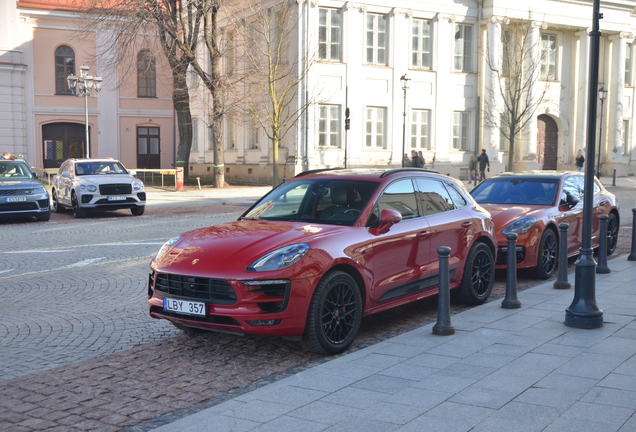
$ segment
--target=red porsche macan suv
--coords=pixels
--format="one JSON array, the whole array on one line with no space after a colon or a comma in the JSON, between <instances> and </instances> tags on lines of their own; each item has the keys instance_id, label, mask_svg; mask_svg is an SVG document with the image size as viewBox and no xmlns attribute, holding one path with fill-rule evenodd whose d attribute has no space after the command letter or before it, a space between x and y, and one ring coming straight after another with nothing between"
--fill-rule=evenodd
<instances>
[{"instance_id":1,"label":"red porsche macan suv","mask_svg":"<svg viewBox=\"0 0 636 432\"><path fill-rule=\"evenodd\" d=\"M458 181L431 171L411 168L390 170L340 169L306 171L283 183L262 198L236 221L186 232L166 242L152 260L148 292L149 312L152 317L166 319L185 331L212 330L259 335L280 336L299 340L309 350L327 355L347 350L357 334L362 317L438 293L439 275L438 246L451 247L449 262L451 290L456 299L469 304L482 304L492 291L496 250L494 226L489 213L477 204Z\"/></svg>"}]
</instances>

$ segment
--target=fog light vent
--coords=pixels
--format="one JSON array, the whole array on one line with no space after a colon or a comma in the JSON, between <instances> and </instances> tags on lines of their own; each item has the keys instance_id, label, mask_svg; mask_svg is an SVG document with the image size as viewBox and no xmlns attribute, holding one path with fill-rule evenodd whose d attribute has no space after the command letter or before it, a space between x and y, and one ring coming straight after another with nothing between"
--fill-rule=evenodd
<instances>
[{"instance_id":1,"label":"fog light vent","mask_svg":"<svg viewBox=\"0 0 636 432\"><path fill-rule=\"evenodd\" d=\"M253 326L268 326L277 325L281 323L283 321L280 319L275 319L271 320L249 320L246 322Z\"/></svg>"}]
</instances>

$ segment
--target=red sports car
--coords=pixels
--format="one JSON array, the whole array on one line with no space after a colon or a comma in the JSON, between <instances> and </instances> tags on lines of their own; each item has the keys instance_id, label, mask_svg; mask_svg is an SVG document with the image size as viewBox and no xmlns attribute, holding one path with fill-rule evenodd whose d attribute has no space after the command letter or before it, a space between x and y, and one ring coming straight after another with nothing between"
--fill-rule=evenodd
<instances>
[{"instance_id":1,"label":"red sports car","mask_svg":"<svg viewBox=\"0 0 636 432\"><path fill-rule=\"evenodd\" d=\"M498 247L497 268L505 268L507 260L507 233L518 233L516 248L517 268L532 268L539 279L547 279L552 275L557 267L559 228L560 223L568 223L568 256L578 255L582 240L584 176L579 172L536 171L538 172L506 173L486 179L471 191L473 198L491 213L496 226ZM619 227L619 205L615 196L606 190L599 181L595 178L594 191L592 247L598 247L600 235L600 214L608 215L608 228L607 232L608 256L616 250Z\"/></svg>"},{"instance_id":2,"label":"red sports car","mask_svg":"<svg viewBox=\"0 0 636 432\"><path fill-rule=\"evenodd\" d=\"M449 260L450 284L456 298L470 304L481 304L487 299L492 289L496 247L493 223L489 214L474 201L460 183L449 177L425 170L412 168L389 170L321 170L302 173L280 185L262 198L236 221L187 232L168 241L152 260L148 292L149 312L152 317L166 319L185 331L210 330L259 335L281 336L300 340L309 351L332 354L344 351L354 340L362 317L438 293L439 275L438 246L448 246L452 250Z\"/></svg>"}]
</instances>

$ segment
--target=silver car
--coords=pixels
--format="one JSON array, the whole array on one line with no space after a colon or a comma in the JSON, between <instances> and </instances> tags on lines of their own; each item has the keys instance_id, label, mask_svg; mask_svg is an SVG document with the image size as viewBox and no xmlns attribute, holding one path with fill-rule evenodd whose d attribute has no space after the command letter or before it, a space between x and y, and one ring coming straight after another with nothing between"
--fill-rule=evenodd
<instances>
[{"instance_id":1,"label":"silver car","mask_svg":"<svg viewBox=\"0 0 636 432\"><path fill-rule=\"evenodd\" d=\"M138 216L143 215L146 201L146 195L142 181L131 175L119 161L112 159L67 159L61 166L57 175L53 178L52 187L53 210L58 213L64 212L66 208L70 208L77 219L86 216L87 210L94 209L109 210L130 209L132 214Z\"/></svg>"},{"instance_id":2,"label":"silver car","mask_svg":"<svg viewBox=\"0 0 636 432\"><path fill-rule=\"evenodd\" d=\"M39 221L48 221L50 218L50 205L49 194L45 188L37 179L37 175L31 171L26 163L20 160L0 160L0 217L5 218L28 218L35 217Z\"/></svg>"}]
</instances>

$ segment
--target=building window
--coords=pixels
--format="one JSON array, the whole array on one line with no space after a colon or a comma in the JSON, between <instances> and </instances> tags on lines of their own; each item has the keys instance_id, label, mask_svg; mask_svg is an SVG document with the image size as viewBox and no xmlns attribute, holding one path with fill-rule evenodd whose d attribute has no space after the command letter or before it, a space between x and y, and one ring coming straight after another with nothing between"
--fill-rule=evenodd
<instances>
[{"instance_id":1,"label":"building window","mask_svg":"<svg viewBox=\"0 0 636 432\"><path fill-rule=\"evenodd\" d=\"M366 114L366 147L371 148L384 148L385 144L385 132L386 112L386 108L376 107L367 107Z\"/></svg>"},{"instance_id":2,"label":"building window","mask_svg":"<svg viewBox=\"0 0 636 432\"><path fill-rule=\"evenodd\" d=\"M232 149L236 148L236 119L234 113L230 113L227 117L227 138L226 143L227 149Z\"/></svg>"},{"instance_id":3,"label":"building window","mask_svg":"<svg viewBox=\"0 0 636 432\"><path fill-rule=\"evenodd\" d=\"M413 110L411 114L411 148L430 149L430 142L429 138L430 134L429 128L430 122L430 110Z\"/></svg>"},{"instance_id":4,"label":"building window","mask_svg":"<svg viewBox=\"0 0 636 432\"><path fill-rule=\"evenodd\" d=\"M455 27L454 54L454 71L459 72L471 72L472 54L473 26L464 24L456 24Z\"/></svg>"},{"instance_id":5,"label":"building window","mask_svg":"<svg viewBox=\"0 0 636 432\"><path fill-rule=\"evenodd\" d=\"M75 73L75 55L73 49L64 45L57 48L55 52L55 76L56 90L55 92L57 95L74 94L68 87L67 78L70 75Z\"/></svg>"},{"instance_id":6,"label":"building window","mask_svg":"<svg viewBox=\"0 0 636 432\"><path fill-rule=\"evenodd\" d=\"M137 61L138 83L138 97L156 97L156 64L155 59L149 50L143 50L138 55Z\"/></svg>"},{"instance_id":7,"label":"building window","mask_svg":"<svg viewBox=\"0 0 636 432\"><path fill-rule=\"evenodd\" d=\"M192 141L191 150L194 151L198 151L198 119L196 118L192 118Z\"/></svg>"},{"instance_id":8,"label":"building window","mask_svg":"<svg viewBox=\"0 0 636 432\"><path fill-rule=\"evenodd\" d=\"M318 55L320 60L341 61L342 33L342 12L338 9L319 8L319 50Z\"/></svg>"},{"instance_id":9,"label":"building window","mask_svg":"<svg viewBox=\"0 0 636 432\"><path fill-rule=\"evenodd\" d=\"M541 34L541 78L556 80L557 77L556 72L556 64L557 52L556 35L552 34Z\"/></svg>"},{"instance_id":10,"label":"building window","mask_svg":"<svg viewBox=\"0 0 636 432\"><path fill-rule=\"evenodd\" d=\"M387 36L387 15L367 14L366 41L366 60L367 64L386 65Z\"/></svg>"},{"instance_id":11,"label":"building window","mask_svg":"<svg viewBox=\"0 0 636 432\"><path fill-rule=\"evenodd\" d=\"M249 149L259 149L259 125L257 119L251 117L249 124L249 139L248 141Z\"/></svg>"},{"instance_id":12,"label":"building window","mask_svg":"<svg viewBox=\"0 0 636 432\"><path fill-rule=\"evenodd\" d=\"M341 109L340 106L334 105L319 105L319 147L340 147L340 113Z\"/></svg>"},{"instance_id":13,"label":"building window","mask_svg":"<svg viewBox=\"0 0 636 432\"><path fill-rule=\"evenodd\" d=\"M470 116L468 112L454 112L453 123L453 137L452 141L454 150L468 150L468 141L470 121Z\"/></svg>"},{"instance_id":14,"label":"building window","mask_svg":"<svg viewBox=\"0 0 636 432\"><path fill-rule=\"evenodd\" d=\"M510 143L509 138L506 136L509 134L508 129L509 129L507 125L505 124L503 120L500 120L499 131L499 137L500 135L499 143L499 147L500 151L506 152L509 151Z\"/></svg>"},{"instance_id":15,"label":"building window","mask_svg":"<svg viewBox=\"0 0 636 432\"><path fill-rule=\"evenodd\" d=\"M623 120L622 142L623 144L623 155L629 155L631 154L630 131L630 121L628 120Z\"/></svg>"},{"instance_id":16,"label":"building window","mask_svg":"<svg viewBox=\"0 0 636 432\"><path fill-rule=\"evenodd\" d=\"M411 34L411 39L412 43L411 50L411 66L415 68L431 68L431 25L429 20L415 19L412 21Z\"/></svg>"},{"instance_id":17,"label":"building window","mask_svg":"<svg viewBox=\"0 0 636 432\"><path fill-rule=\"evenodd\" d=\"M633 86L632 77L632 54L633 44L627 44L625 55L625 86Z\"/></svg>"}]
</instances>

